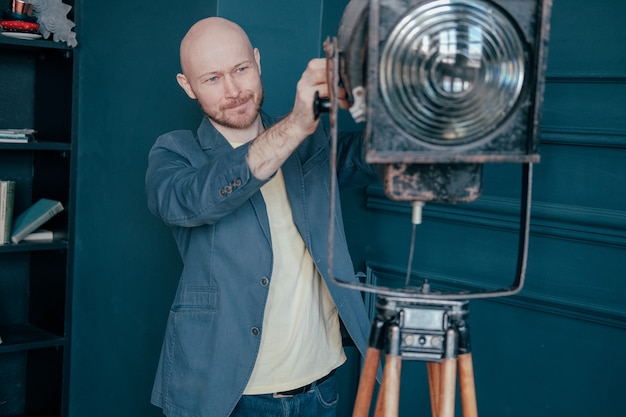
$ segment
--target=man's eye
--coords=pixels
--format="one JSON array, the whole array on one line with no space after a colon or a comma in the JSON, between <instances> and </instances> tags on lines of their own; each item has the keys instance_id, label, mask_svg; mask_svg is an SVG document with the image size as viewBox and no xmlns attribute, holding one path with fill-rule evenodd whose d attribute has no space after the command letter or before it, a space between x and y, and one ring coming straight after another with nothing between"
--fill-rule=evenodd
<instances>
[{"instance_id":1,"label":"man's eye","mask_svg":"<svg viewBox=\"0 0 626 417\"><path fill-rule=\"evenodd\" d=\"M241 73L246 71L247 69L247 67L240 67L238 68L237 68L236 72Z\"/></svg>"},{"instance_id":2,"label":"man's eye","mask_svg":"<svg viewBox=\"0 0 626 417\"><path fill-rule=\"evenodd\" d=\"M219 77L215 76L207 78L203 81L206 83L214 83L218 81Z\"/></svg>"}]
</instances>

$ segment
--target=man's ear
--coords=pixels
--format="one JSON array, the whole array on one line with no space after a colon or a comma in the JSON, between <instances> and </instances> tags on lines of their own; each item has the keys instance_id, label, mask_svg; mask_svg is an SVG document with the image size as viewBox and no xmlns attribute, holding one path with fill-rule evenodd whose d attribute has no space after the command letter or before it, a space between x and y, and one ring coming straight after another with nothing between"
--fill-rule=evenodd
<instances>
[{"instance_id":1,"label":"man's ear","mask_svg":"<svg viewBox=\"0 0 626 417\"><path fill-rule=\"evenodd\" d=\"M184 74L180 73L178 73L176 77L177 81L180 86L186 93L190 98L195 100L197 98L188 80Z\"/></svg>"},{"instance_id":2,"label":"man's ear","mask_svg":"<svg viewBox=\"0 0 626 417\"><path fill-rule=\"evenodd\" d=\"M259 75L261 75L260 55L258 48L254 48L254 56L258 69Z\"/></svg>"}]
</instances>

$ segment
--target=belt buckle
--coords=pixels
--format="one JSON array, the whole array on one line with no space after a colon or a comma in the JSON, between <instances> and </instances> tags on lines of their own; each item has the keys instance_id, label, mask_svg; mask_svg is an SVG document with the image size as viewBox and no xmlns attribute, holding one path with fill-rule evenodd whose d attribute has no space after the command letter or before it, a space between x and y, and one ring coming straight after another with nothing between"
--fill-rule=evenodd
<instances>
[{"instance_id":1,"label":"belt buckle","mask_svg":"<svg viewBox=\"0 0 626 417\"><path fill-rule=\"evenodd\" d=\"M313 388L326 380L330 377L334 375L335 371L334 370L325 376L311 383L301 387L295 389L282 392L272 393L273 398L290 398L296 395L302 394L308 392ZM294 392L291 394L286 394L289 392Z\"/></svg>"},{"instance_id":2,"label":"belt buckle","mask_svg":"<svg viewBox=\"0 0 626 417\"><path fill-rule=\"evenodd\" d=\"M286 398L291 398L295 395L287 395L279 393L274 393L272 394L273 398L277 399Z\"/></svg>"},{"instance_id":3,"label":"belt buckle","mask_svg":"<svg viewBox=\"0 0 626 417\"><path fill-rule=\"evenodd\" d=\"M316 382L314 382L301 387L290 390L274 393L273 396L275 398L289 398L293 397L297 395L303 394L310 391L314 386Z\"/></svg>"}]
</instances>

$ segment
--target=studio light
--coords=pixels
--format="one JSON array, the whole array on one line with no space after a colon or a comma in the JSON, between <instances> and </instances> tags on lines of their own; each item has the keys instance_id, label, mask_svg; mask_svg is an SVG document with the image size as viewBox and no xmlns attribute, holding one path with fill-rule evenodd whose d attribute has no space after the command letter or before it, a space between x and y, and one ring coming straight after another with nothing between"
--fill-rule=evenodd
<instances>
[{"instance_id":1,"label":"studio light","mask_svg":"<svg viewBox=\"0 0 626 417\"><path fill-rule=\"evenodd\" d=\"M346 89L353 118L358 122L365 122L365 153L367 162L377 167L385 193L392 200L409 201L421 222L421 207L426 202L470 202L478 198L482 191L483 166L487 163L518 163L522 169L522 194L520 198L520 235L516 276L512 286L500 289L488 289L472 294L449 294L442 297L461 298L508 295L520 291L524 278L527 252L533 163L539 162L538 137L543 101L551 0L352 0L345 9L336 37L327 41L325 48L330 64L329 82L333 98L340 86ZM330 103L331 132L336 130L336 103ZM395 294L395 290L364 288L360 290Z\"/></svg>"},{"instance_id":2,"label":"studio light","mask_svg":"<svg viewBox=\"0 0 626 417\"><path fill-rule=\"evenodd\" d=\"M335 176L337 145L337 98L340 85L346 88L354 120L365 122L365 160L379 168L384 190L389 199L411 202L413 230L404 287L381 287L372 282L345 282L332 278L338 285L376 294L375 316L352 417L369 416L376 372L384 349L384 370L375 415L397 416L399 412L400 372L402 359L427 361L432 414L441 417L454 417L457 364L463 416L478 416L467 315L469 299L505 296L519 292L523 286L527 261L532 175L532 164L539 161L538 136L543 96L551 0L352 0L346 8L336 37L324 45L329 64L330 116L332 138L331 175ZM482 288L477 285L455 291L434 290L426 279L419 287L410 285L416 225L421 223L421 209L426 201L470 202L481 194L483 164L496 163L519 163L522 169L518 250L515 277L511 286ZM332 215L329 222L329 275L333 278L332 253L334 220ZM332 188L330 213L334 213L336 189ZM462 262L461 257L451 256L453 262ZM330 187L336 187L334 177Z\"/></svg>"}]
</instances>

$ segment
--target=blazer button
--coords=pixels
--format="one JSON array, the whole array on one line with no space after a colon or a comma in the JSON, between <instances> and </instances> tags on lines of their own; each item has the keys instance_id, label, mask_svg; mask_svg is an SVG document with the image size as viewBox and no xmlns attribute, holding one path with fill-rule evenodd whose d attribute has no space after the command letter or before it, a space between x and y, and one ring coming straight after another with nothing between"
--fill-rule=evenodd
<instances>
[{"instance_id":1,"label":"blazer button","mask_svg":"<svg viewBox=\"0 0 626 417\"><path fill-rule=\"evenodd\" d=\"M260 282L263 287L268 286L269 282L269 280L266 276L262 277Z\"/></svg>"},{"instance_id":2,"label":"blazer button","mask_svg":"<svg viewBox=\"0 0 626 417\"><path fill-rule=\"evenodd\" d=\"M251 330L251 334L255 336L258 336L260 332L260 330L256 327L252 327Z\"/></svg>"}]
</instances>

